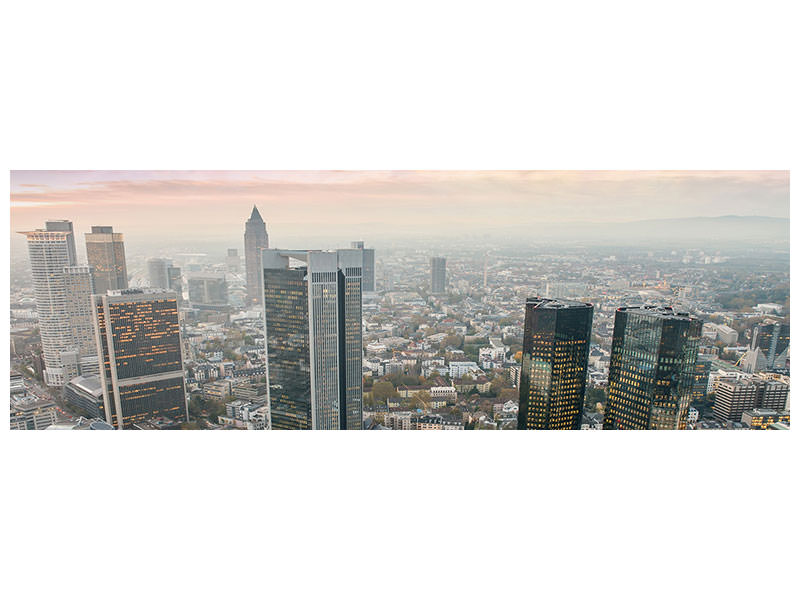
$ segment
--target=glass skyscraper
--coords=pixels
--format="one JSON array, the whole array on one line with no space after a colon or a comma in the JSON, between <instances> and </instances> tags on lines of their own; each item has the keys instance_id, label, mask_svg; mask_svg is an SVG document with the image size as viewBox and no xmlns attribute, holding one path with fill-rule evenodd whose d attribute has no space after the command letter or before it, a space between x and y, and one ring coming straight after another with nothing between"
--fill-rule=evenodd
<instances>
[{"instance_id":1,"label":"glass skyscraper","mask_svg":"<svg viewBox=\"0 0 800 600\"><path fill-rule=\"evenodd\" d=\"M760 349L763 353L766 363L766 369L785 369L788 356L790 336L790 324L770 320L758 324L754 327L751 345L751 350Z\"/></svg>"},{"instance_id":2,"label":"glass skyscraper","mask_svg":"<svg viewBox=\"0 0 800 600\"><path fill-rule=\"evenodd\" d=\"M270 417L272 429L362 429L362 365L361 298L362 254L358 249L333 251L298 251L266 250L262 252L264 299Z\"/></svg>"},{"instance_id":3,"label":"glass skyscraper","mask_svg":"<svg viewBox=\"0 0 800 600\"><path fill-rule=\"evenodd\" d=\"M109 226L92 226L91 233L85 234L86 249L88 263L93 269L93 277L95 294L104 294L109 290L123 289L128 287L128 278L126 265L123 234L113 232L113 228Z\"/></svg>"},{"instance_id":4,"label":"glass skyscraper","mask_svg":"<svg viewBox=\"0 0 800 600\"><path fill-rule=\"evenodd\" d=\"M603 429L685 429L688 410L693 394L698 348L702 333L702 321L668 307L643 306L618 308L616 313L609 372L608 397Z\"/></svg>"},{"instance_id":5,"label":"glass skyscraper","mask_svg":"<svg viewBox=\"0 0 800 600\"><path fill-rule=\"evenodd\" d=\"M176 294L172 291L152 289L126 289L93 296L96 341L100 362L100 375L103 391L104 412L108 423L119 429L129 429L141 422L156 418L164 418L179 422L188 420Z\"/></svg>"},{"instance_id":6,"label":"glass skyscraper","mask_svg":"<svg viewBox=\"0 0 800 600\"><path fill-rule=\"evenodd\" d=\"M537 297L527 299L525 316L519 403L518 429L580 429L582 416L593 311L592 304L563 300L556 300Z\"/></svg>"}]
</instances>

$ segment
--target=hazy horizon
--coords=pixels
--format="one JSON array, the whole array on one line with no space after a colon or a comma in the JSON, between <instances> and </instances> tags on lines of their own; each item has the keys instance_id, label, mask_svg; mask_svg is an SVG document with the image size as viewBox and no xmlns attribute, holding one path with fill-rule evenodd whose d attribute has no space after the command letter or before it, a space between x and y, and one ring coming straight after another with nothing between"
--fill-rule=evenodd
<instances>
[{"instance_id":1,"label":"hazy horizon","mask_svg":"<svg viewBox=\"0 0 800 600\"><path fill-rule=\"evenodd\" d=\"M552 239L555 235L615 237L626 223L651 220L726 216L730 215L789 218L789 171L11 171L11 238L22 238L13 232L43 227L46 219L71 219L80 240L92 225L110 225L126 235L126 242L148 246L160 241L240 245L245 223L254 203L267 223L271 246L291 246L303 241L364 239L373 245L401 237L506 236L510 239Z\"/></svg>"}]
</instances>

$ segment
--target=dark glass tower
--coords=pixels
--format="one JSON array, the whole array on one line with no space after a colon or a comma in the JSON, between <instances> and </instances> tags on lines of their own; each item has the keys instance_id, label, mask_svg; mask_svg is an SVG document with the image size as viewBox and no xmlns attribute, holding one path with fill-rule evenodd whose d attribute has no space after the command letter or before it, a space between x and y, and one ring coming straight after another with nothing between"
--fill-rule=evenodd
<instances>
[{"instance_id":1,"label":"dark glass tower","mask_svg":"<svg viewBox=\"0 0 800 600\"><path fill-rule=\"evenodd\" d=\"M125 255L123 234L113 232L113 228L109 226L93 226L90 233L85 234L86 249L88 263L93 269L93 277L95 294L104 294L109 290L124 289L128 287L128 279Z\"/></svg>"},{"instance_id":2,"label":"dark glass tower","mask_svg":"<svg viewBox=\"0 0 800 600\"><path fill-rule=\"evenodd\" d=\"M695 369L702 328L702 321L668 307L643 306L618 308L616 313L609 373L608 399L603 429L685 429L686 419L695 381Z\"/></svg>"},{"instance_id":3,"label":"dark glass tower","mask_svg":"<svg viewBox=\"0 0 800 600\"><path fill-rule=\"evenodd\" d=\"M263 275L261 271L261 251L269 247L268 236L265 224L256 206L254 205L250 218L246 221L244 239L245 256L246 284L247 293L246 304L260 304L263 300Z\"/></svg>"},{"instance_id":4,"label":"dark glass tower","mask_svg":"<svg viewBox=\"0 0 800 600\"><path fill-rule=\"evenodd\" d=\"M119 429L128 429L148 419L163 417L180 422L187 420L187 413L176 294L172 291L129 289L93 296L96 341L100 362L100 374L103 390L104 410L108 423Z\"/></svg>"},{"instance_id":5,"label":"dark glass tower","mask_svg":"<svg viewBox=\"0 0 800 600\"><path fill-rule=\"evenodd\" d=\"M525 317L518 422L518 429L580 429L584 399L593 310L592 304L563 300L556 300L537 297L527 299Z\"/></svg>"},{"instance_id":6,"label":"dark glass tower","mask_svg":"<svg viewBox=\"0 0 800 600\"><path fill-rule=\"evenodd\" d=\"M711 357L707 355L700 355L699 353L695 366L692 393L692 402L696 404L701 403L707 399L707 390L712 362Z\"/></svg>"},{"instance_id":7,"label":"dark glass tower","mask_svg":"<svg viewBox=\"0 0 800 600\"><path fill-rule=\"evenodd\" d=\"M362 429L362 365L361 298L362 255L359 249L332 252L264 250L262 257L270 416L272 429Z\"/></svg>"},{"instance_id":8,"label":"dark glass tower","mask_svg":"<svg viewBox=\"0 0 800 600\"><path fill-rule=\"evenodd\" d=\"M774 321L767 321L754 326L753 339L751 345L751 350L759 349L763 352L766 362L766 369L786 368L786 361L788 356L788 352L790 335L790 328L789 323L782 323Z\"/></svg>"}]
</instances>

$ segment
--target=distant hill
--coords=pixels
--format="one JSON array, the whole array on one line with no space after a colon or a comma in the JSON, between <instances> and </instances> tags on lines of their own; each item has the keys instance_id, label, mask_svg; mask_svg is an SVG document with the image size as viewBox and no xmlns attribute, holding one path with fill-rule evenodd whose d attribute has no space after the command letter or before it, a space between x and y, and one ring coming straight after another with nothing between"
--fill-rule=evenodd
<instances>
[{"instance_id":1,"label":"distant hill","mask_svg":"<svg viewBox=\"0 0 800 600\"><path fill-rule=\"evenodd\" d=\"M773 217L728 215L730 216L655 219L618 223L593 223L589 222L525 224L519 222L508 234L515 236L533 237L542 240L573 240L615 242L620 244L650 242L662 244L670 241L767 242L788 244L789 236L789 219ZM501 233L497 228L492 233Z\"/></svg>"}]
</instances>

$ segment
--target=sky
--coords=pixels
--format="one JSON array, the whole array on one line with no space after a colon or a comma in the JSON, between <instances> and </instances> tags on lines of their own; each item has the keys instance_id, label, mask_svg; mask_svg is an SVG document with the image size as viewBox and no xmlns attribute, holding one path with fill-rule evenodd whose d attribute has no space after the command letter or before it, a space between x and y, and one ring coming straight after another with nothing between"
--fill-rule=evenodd
<instances>
[{"instance_id":1,"label":"sky","mask_svg":"<svg viewBox=\"0 0 800 600\"><path fill-rule=\"evenodd\" d=\"M487 230L500 231L505 227L530 226L532 232L549 224L577 222L611 223L663 218L708 217L727 215L789 217L789 173L785 171L11 171L11 232L42 227L46 219L72 219L78 232L88 231L92 225L111 225L127 235L151 240L166 236L177 239L196 237L239 239L253 205L257 205L273 238L295 239L335 230L347 239L367 239L406 233L438 235L456 232L467 235Z\"/></svg>"}]
</instances>

